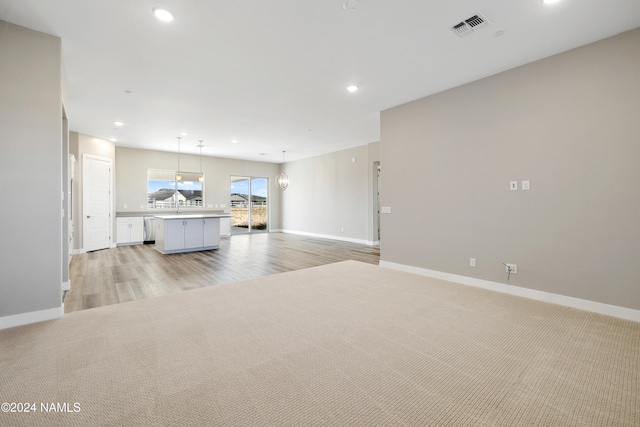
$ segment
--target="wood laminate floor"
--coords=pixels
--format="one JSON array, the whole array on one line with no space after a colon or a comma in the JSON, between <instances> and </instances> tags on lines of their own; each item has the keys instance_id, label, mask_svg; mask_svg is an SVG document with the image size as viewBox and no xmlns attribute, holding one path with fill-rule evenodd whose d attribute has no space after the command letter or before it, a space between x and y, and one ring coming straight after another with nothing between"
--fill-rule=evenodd
<instances>
[{"instance_id":1,"label":"wood laminate floor","mask_svg":"<svg viewBox=\"0 0 640 427\"><path fill-rule=\"evenodd\" d=\"M215 250L168 255L159 253L152 244L117 247L73 256L70 266L71 289L67 293L64 306L65 313L208 286L245 280L277 273L295 270L347 260L355 260L378 265L379 259L379 247L282 233L259 233L222 238L220 248Z\"/></svg>"}]
</instances>

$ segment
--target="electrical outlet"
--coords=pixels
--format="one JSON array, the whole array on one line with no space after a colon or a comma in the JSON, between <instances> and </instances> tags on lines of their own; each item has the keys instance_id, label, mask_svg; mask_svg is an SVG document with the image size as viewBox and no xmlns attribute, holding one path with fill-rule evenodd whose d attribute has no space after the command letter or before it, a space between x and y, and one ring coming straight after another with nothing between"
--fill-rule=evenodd
<instances>
[{"instance_id":1,"label":"electrical outlet","mask_svg":"<svg viewBox=\"0 0 640 427\"><path fill-rule=\"evenodd\" d=\"M524 191L530 190L530 181L528 180L523 180L521 184L521 185L522 190L526 190Z\"/></svg>"},{"instance_id":2,"label":"electrical outlet","mask_svg":"<svg viewBox=\"0 0 640 427\"><path fill-rule=\"evenodd\" d=\"M474 258L470 258L469 265L472 267L476 267L476 259Z\"/></svg>"},{"instance_id":3,"label":"electrical outlet","mask_svg":"<svg viewBox=\"0 0 640 427\"><path fill-rule=\"evenodd\" d=\"M508 273L513 274L517 274L517 266L516 264L512 264L506 263L505 271Z\"/></svg>"}]
</instances>

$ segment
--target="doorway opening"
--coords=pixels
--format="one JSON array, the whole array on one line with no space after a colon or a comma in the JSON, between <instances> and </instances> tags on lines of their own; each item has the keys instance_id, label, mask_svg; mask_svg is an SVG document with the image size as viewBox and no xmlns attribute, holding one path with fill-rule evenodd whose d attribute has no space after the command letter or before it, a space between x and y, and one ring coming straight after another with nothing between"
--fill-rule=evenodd
<instances>
[{"instance_id":1,"label":"doorway opening","mask_svg":"<svg viewBox=\"0 0 640 427\"><path fill-rule=\"evenodd\" d=\"M243 234L269 231L268 223L268 213L269 209L268 200L269 179L262 177L253 177L231 176L230 185L231 227L231 234Z\"/></svg>"}]
</instances>

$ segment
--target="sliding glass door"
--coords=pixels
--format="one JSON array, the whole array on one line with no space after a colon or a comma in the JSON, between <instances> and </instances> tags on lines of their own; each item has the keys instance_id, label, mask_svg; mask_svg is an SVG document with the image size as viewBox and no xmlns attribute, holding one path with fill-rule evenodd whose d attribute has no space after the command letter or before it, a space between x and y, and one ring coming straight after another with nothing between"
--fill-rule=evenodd
<instances>
[{"instance_id":1,"label":"sliding glass door","mask_svg":"<svg viewBox=\"0 0 640 427\"><path fill-rule=\"evenodd\" d=\"M257 232L268 232L268 178L258 177L251 177L231 176L230 189L230 202L232 218L231 221L231 230L232 234L239 234Z\"/></svg>"}]
</instances>

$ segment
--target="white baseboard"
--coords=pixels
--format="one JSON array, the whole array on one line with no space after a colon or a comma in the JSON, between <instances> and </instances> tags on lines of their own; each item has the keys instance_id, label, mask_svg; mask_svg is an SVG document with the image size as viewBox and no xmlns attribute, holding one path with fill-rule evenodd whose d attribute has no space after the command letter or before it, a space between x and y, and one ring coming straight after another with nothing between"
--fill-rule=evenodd
<instances>
[{"instance_id":1,"label":"white baseboard","mask_svg":"<svg viewBox=\"0 0 640 427\"><path fill-rule=\"evenodd\" d=\"M274 230L271 231L305 236L336 240L366 245L373 246L375 242L366 240L350 238L340 236L328 235L313 233L304 232L284 229Z\"/></svg>"},{"instance_id":2,"label":"white baseboard","mask_svg":"<svg viewBox=\"0 0 640 427\"><path fill-rule=\"evenodd\" d=\"M64 315L64 306L62 305L58 307L39 311L24 313L8 316L0 317L0 330L13 327L44 321L60 318Z\"/></svg>"},{"instance_id":3,"label":"white baseboard","mask_svg":"<svg viewBox=\"0 0 640 427\"><path fill-rule=\"evenodd\" d=\"M556 294L480 279L400 264L381 260L379 263L380 266L461 284L485 289L536 300L565 306L615 317L633 321L640 322L640 310L636 310L582 299Z\"/></svg>"}]
</instances>

